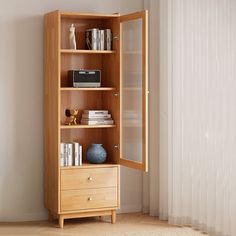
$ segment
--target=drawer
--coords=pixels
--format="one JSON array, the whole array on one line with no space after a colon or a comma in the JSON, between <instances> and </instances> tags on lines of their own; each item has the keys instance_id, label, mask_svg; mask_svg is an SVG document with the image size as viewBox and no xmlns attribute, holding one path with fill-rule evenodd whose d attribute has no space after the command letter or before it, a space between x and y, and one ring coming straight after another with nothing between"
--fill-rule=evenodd
<instances>
[{"instance_id":1,"label":"drawer","mask_svg":"<svg viewBox=\"0 0 236 236\"><path fill-rule=\"evenodd\" d=\"M70 190L83 189L96 188L111 187L115 187L117 186L118 176L118 168L116 167L110 167L106 168L90 168L63 170L61 172L61 190Z\"/></svg>"},{"instance_id":2,"label":"drawer","mask_svg":"<svg viewBox=\"0 0 236 236\"><path fill-rule=\"evenodd\" d=\"M111 188L92 189L72 190L67 190L61 191L61 211L72 211L90 209L101 208L116 207L118 206L117 195L117 187L113 187Z\"/></svg>"}]
</instances>

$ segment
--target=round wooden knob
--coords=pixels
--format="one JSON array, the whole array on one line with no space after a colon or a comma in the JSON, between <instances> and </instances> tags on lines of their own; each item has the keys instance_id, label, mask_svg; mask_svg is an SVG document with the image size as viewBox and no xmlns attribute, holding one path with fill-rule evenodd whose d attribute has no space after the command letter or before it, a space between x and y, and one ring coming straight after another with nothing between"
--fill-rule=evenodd
<instances>
[{"instance_id":1,"label":"round wooden knob","mask_svg":"<svg viewBox=\"0 0 236 236\"><path fill-rule=\"evenodd\" d=\"M90 197L89 196L88 201L92 201L92 198Z\"/></svg>"},{"instance_id":2,"label":"round wooden knob","mask_svg":"<svg viewBox=\"0 0 236 236\"><path fill-rule=\"evenodd\" d=\"M92 177L88 177L89 182L90 181L94 179Z\"/></svg>"}]
</instances>

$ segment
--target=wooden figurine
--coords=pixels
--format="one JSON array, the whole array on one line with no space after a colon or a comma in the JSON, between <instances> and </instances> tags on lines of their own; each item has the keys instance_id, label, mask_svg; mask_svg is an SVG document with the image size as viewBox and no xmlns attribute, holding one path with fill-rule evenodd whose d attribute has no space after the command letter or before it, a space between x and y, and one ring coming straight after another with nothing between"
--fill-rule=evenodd
<instances>
[{"instance_id":1,"label":"wooden figurine","mask_svg":"<svg viewBox=\"0 0 236 236\"><path fill-rule=\"evenodd\" d=\"M67 122L64 124L69 125L76 125L78 124L77 121L78 110L79 111L78 109L66 109L65 112L66 117L68 117Z\"/></svg>"}]
</instances>

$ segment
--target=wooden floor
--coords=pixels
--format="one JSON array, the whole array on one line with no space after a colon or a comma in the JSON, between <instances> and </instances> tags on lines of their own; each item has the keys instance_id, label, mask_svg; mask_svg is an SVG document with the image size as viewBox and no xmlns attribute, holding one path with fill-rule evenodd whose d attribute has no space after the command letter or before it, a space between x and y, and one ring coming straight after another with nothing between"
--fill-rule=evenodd
<instances>
[{"instance_id":1,"label":"wooden floor","mask_svg":"<svg viewBox=\"0 0 236 236\"><path fill-rule=\"evenodd\" d=\"M113 225L110 222L110 218L106 217L102 217L101 221L97 218L88 218L80 219L66 220L65 223L64 229L60 229L56 221L51 223L44 221L35 222L13 223L0 223L0 235L5 236L21 235L28 236L36 236L40 235L47 236L89 236L191 236L197 236L206 235L187 227L176 227L168 225L166 222L160 221L155 217L151 217L147 215L141 214L122 214L117 216L117 223Z\"/></svg>"}]
</instances>

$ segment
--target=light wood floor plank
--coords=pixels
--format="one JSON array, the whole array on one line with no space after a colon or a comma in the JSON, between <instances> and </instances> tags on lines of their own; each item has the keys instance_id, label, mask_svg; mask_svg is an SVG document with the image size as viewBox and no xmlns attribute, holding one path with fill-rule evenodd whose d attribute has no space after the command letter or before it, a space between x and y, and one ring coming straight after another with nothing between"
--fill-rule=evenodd
<instances>
[{"instance_id":1,"label":"light wood floor plank","mask_svg":"<svg viewBox=\"0 0 236 236\"><path fill-rule=\"evenodd\" d=\"M66 220L65 222L64 229L60 229L57 221L49 222L45 221L33 222L11 223L0 223L0 235L12 235L37 236L56 236L60 235L67 236L134 236L197 236L206 235L187 227L177 227L168 225L165 221L159 221L156 217L152 217L142 214L139 213L135 214L123 214L117 215L117 220L115 224L110 224L110 217L102 217L100 221L99 218L89 218Z\"/></svg>"}]
</instances>

